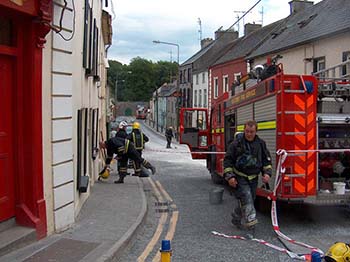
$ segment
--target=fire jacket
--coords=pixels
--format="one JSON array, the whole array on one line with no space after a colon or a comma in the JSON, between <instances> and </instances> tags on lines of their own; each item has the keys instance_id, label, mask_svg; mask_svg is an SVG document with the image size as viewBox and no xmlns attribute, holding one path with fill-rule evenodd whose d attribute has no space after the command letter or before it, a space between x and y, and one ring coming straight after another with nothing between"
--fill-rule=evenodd
<instances>
[{"instance_id":1,"label":"fire jacket","mask_svg":"<svg viewBox=\"0 0 350 262\"><path fill-rule=\"evenodd\" d=\"M149 138L139 130L137 129L133 129L133 131L129 134L127 138L134 143L135 149L138 150L143 150L144 148L144 144L149 141Z\"/></svg>"},{"instance_id":2,"label":"fire jacket","mask_svg":"<svg viewBox=\"0 0 350 262\"><path fill-rule=\"evenodd\" d=\"M115 137L111 138L105 142L107 150L107 155L106 164L110 164L111 161L113 157L113 154L118 154L116 155L120 156L124 155L128 153L129 146L133 146L128 139L124 139L119 137Z\"/></svg>"},{"instance_id":3,"label":"fire jacket","mask_svg":"<svg viewBox=\"0 0 350 262\"><path fill-rule=\"evenodd\" d=\"M229 144L223 163L224 167L224 177L227 178L226 176L233 177L238 175L247 178L251 180L255 178L260 174L265 174L272 175L272 170L271 157L266 145L265 141L256 136L253 141L247 141L243 136L240 138L238 138Z\"/></svg>"}]
</instances>

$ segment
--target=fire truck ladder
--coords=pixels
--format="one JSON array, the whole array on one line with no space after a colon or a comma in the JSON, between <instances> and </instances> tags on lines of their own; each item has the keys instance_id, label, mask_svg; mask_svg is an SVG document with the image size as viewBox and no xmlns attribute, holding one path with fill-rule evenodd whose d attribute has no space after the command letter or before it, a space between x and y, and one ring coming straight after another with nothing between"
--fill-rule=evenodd
<instances>
[{"instance_id":1,"label":"fire truck ladder","mask_svg":"<svg viewBox=\"0 0 350 262\"><path fill-rule=\"evenodd\" d=\"M276 128L277 142L277 148L302 152L297 152L289 153L284 166L286 170L282 177L281 186L277 193L284 198L292 198L297 199L306 197L310 194L315 193L316 187L316 154L305 152L308 150L314 150L316 146L316 82L314 77L310 76L286 75L281 75L280 82L280 87L276 94L277 114L277 124Z\"/></svg>"},{"instance_id":2,"label":"fire truck ladder","mask_svg":"<svg viewBox=\"0 0 350 262\"><path fill-rule=\"evenodd\" d=\"M322 70L318 71L312 74L319 80L318 93L321 98L326 97L330 97L338 99L350 100L350 58L348 60L332 67Z\"/></svg>"}]
</instances>

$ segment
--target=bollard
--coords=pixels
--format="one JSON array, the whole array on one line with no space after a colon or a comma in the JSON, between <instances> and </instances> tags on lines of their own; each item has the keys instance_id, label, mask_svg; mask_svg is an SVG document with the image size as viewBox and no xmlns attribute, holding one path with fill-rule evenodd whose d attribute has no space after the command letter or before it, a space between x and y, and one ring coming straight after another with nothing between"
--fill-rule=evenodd
<instances>
[{"instance_id":1,"label":"bollard","mask_svg":"<svg viewBox=\"0 0 350 262\"><path fill-rule=\"evenodd\" d=\"M161 248L160 253L161 251L161 262L171 262L171 257L172 253L170 240L162 240Z\"/></svg>"},{"instance_id":2,"label":"bollard","mask_svg":"<svg viewBox=\"0 0 350 262\"><path fill-rule=\"evenodd\" d=\"M311 262L321 262L322 260L321 254L320 253L316 251L312 251L311 256Z\"/></svg>"}]
</instances>

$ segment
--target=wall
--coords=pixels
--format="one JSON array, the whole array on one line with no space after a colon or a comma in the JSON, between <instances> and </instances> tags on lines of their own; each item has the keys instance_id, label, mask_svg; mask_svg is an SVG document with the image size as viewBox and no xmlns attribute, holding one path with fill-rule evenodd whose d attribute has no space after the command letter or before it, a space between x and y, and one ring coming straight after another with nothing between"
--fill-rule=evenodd
<instances>
[{"instance_id":1,"label":"wall","mask_svg":"<svg viewBox=\"0 0 350 262\"><path fill-rule=\"evenodd\" d=\"M105 124L102 125L105 114L105 102L103 101L105 93L106 73L104 66L105 49L101 32L101 1L97 0L90 1L90 6L93 6L93 16L96 20L99 29L98 70L100 77L99 81L91 76L87 76L83 67L84 10L85 6L84 1L74 1L75 6L73 9L72 0L68 0L68 9L65 10L63 18L63 28L61 32L67 39L74 33L72 40L64 40L58 34L51 32L47 37L47 44L44 51L45 56L43 70L43 102L44 158L45 194L48 200L47 208L48 226L50 233L54 231L58 232L64 230L74 223L76 217L90 192L90 188L94 183L100 163L98 159L93 161L91 143L87 143L86 157L88 165L86 175L90 176L90 185L87 193L80 193L77 189L77 113L79 109L87 108L89 113L93 109L99 108L99 118L100 128L105 131ZM64 0L53 0L53 24L58 27ZM89 114L87 125L88 129L87 141L91 141L91 115ZM75 13L75 21L73 18Z\"/></svg>"},{"instance_id":2,"label":"wall","mask_svg":"<svg viewBox=\"0 0 350 262\"><path fill-rule=\"evenodd\" d=\"M342 51L350 51L349 42L350 44L350 34L346 33L332 37L318 40L314 42L279 52L277 53L283 56L278 62L283 64L284 72L288 74L311 74L313 70L313 62L303 60L306 58L316 58L324 56L326 57L326 68L331 67L342 62ZM254 62L254 65L266 63L266 56L257 58ZM275 53L268 55L272 57L277 54Z\"/></svg>"}]
</instances>

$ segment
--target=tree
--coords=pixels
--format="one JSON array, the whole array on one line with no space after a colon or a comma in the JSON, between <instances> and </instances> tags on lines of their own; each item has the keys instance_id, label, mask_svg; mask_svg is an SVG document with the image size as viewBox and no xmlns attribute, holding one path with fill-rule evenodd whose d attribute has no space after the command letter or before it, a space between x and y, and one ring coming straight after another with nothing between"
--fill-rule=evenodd
<instances>
[{"instance_id":1,"label":"tree","mask_svg":"<svg viewBox=\"0 0 350 262\"><path fill-rule=\"evenodd\" d=\"M149 101L155 88L160 86L165 83L169 83L176 78L177 71L178 67L177 63L173 63L164 61L154 62L138 57L132 59L129 65L123 65L117 61L109 60L110 67L108 70L108 83L111 88L110 92L115 94L116 80L117 82L117 87L118 101Z\"/></svg>"}]
</instances>

